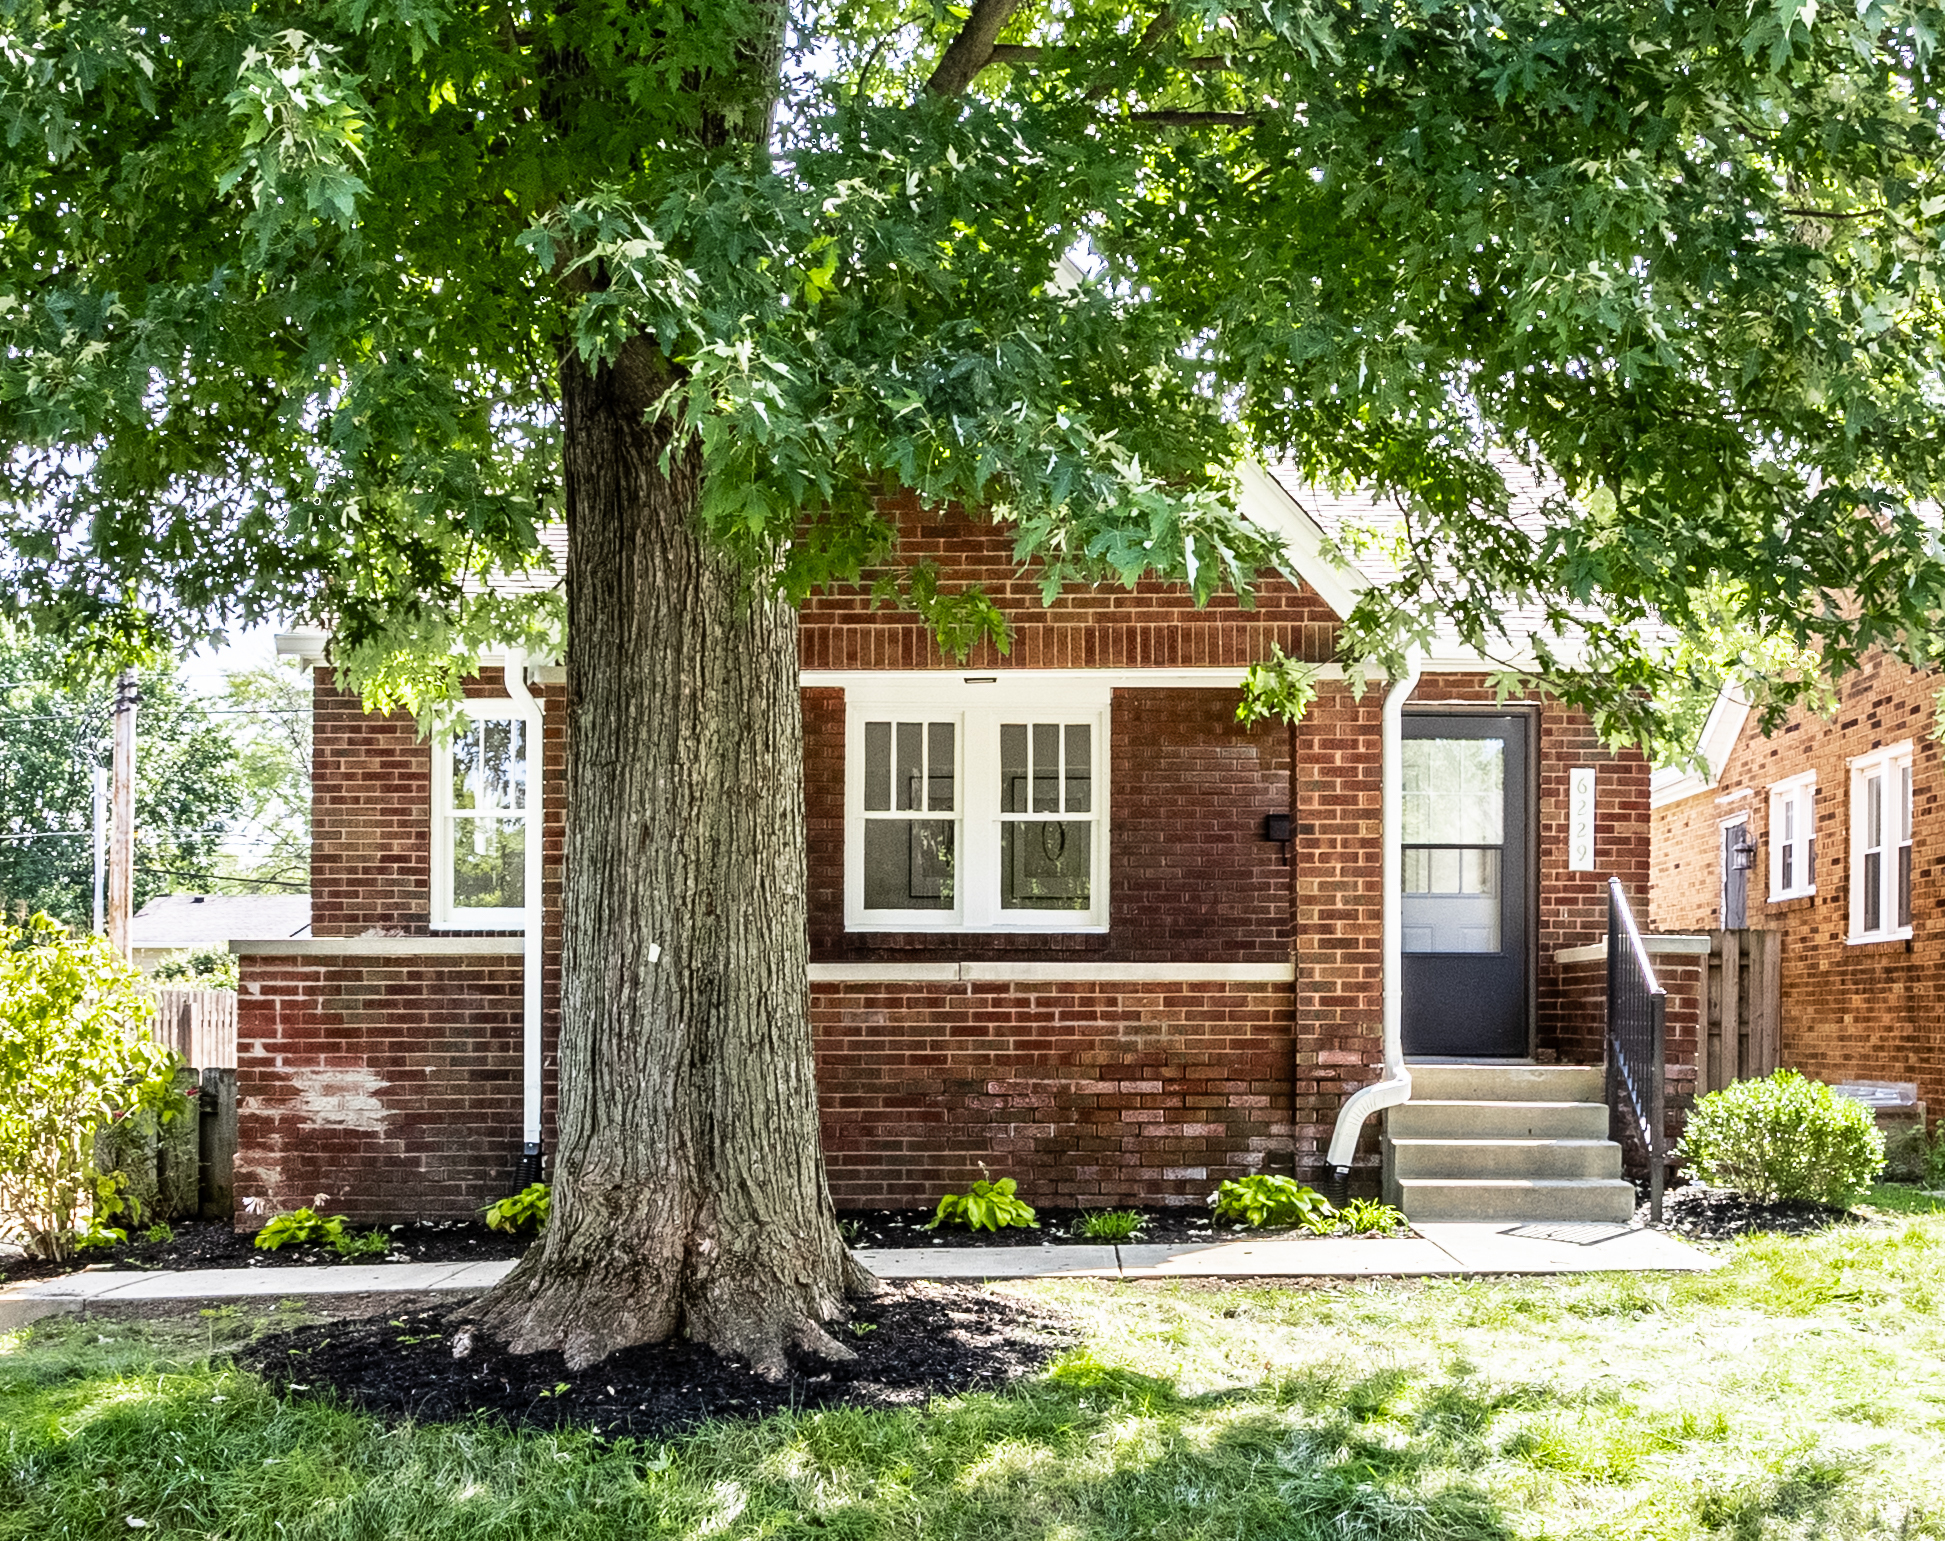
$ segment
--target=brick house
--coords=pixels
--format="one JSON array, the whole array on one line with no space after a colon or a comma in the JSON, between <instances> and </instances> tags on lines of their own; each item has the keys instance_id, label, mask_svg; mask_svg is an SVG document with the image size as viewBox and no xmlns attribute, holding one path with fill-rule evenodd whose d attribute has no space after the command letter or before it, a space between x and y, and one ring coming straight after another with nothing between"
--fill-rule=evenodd
<instances>
[{"instance_id":1,"label":"brick house","mask_svg":"<svg viewBox=\"0 0 1945 1541\"><path fill-rule=\"evenodd\" d=\"M913 616L870 605L868 588L813 598L800 622L809 852L810 999L830 1183L839 1208L927 1205L986 1163L1042 1206L1200 1203L1221 1178L1264 1170L1323 1176L1327 1149L1369 1190L1393 1148L1363 1116L1412 1095L1406 1058L1485 1062L1526 1076L1488 1096L1578 1104L1575 1146L1601 1144L1587 1070L1537 1092L1550 1066L1600 1061L1600 967L1556 956L1602 940L1607 875L1647 892L1649 767L1637 753L1609 754L1580 713L1541 699L1497 700L1479 658L1445 648L1406 686L1355 693L1333 664L1338 626L1368 574L1327 559L1325 534L1378 508L1250 473L1245 511L1284 537L1292 567L1264 578L1251 609L1222 597L1200 610L1171 585L1072 593L1047 608L1011 559L1008 533L961 513L896 502L905 557L935 559L949 583L984 582L1016 626L1011 654L947 659ZM501 659L469 684L469 725L447 749L421 743L410 720L370 715L334 685L318 636L291 635L279 647L316 665L312 937L236 944L242 958L238 1193L278 1209L320 1193L361 1219L464 1214L507 1190L548 1141L557 1007L565 741L559 672ZM1275 645L1322 668L1317 701L1296 727L1235 721L1242 672ZM1554 1213L1575 1188L1598 1189L1602 1214L1622 1205L1618 1158L1576 1149L1559 1183L1515 1213ZM1386 699L1394 718L1396 905L1386 963ZM1461 1097L1460 1090L1420 1063L1416 1104Z\"/></svg>"},{"instance_id":2,"label":"brick house","mask_svg":"<svg viewBox=\"0 0 1945 1541\"><path fill-rule=\"evenodd\" d=\"M1705 769L1689 773L1657 772L1653 785L1653 918L1657 925L1684 929L1755 928L1780 935L1780 1062L1826 1082L1916 1082L1923 1102L1937 1108L1945 1092L1945 864L1945 808L1940 804L1939 745L1932 735L1940 678L1877 653L1842 684L1837 710L1827 718L1799 709L1774 734L1763 735L1749 706L1733 694L1717 701L1704 731Z\"/></svg>"}]
</instances>

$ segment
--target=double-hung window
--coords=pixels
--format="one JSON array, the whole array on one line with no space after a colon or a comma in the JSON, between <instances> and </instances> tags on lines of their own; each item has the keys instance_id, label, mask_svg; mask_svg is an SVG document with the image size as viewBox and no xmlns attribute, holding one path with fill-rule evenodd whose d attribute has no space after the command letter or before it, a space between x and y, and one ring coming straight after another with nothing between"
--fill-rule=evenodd
<instances>
[{"instance_id":1,"label":"double-hung window","mask_svg":"<svg viewBox=\"0 0 1945 1541\"><path fill-rule=\"evenodd\" d=\"M1855 942L1904 938L1911 934L1912 797L1912 745L1907 742L1851 761L1851 940Z\"/></svg>"},{"instance_id":2,"label":"double-hung window","mask_svg":"<svg viewBox=\"0 0 1945 1541\"><path fill-rule=\"evenodd\" d=\"M1769 791L1770 901L1779 901L1815 893L1815 860L1816 838L1815 813L1816 778L1813 771L1773 784Z\"/></svg>"},{"instance_id":3,"label":"double-hung window","mask_svg":"<svg viewBox=\"0 0 1945 1541\"><path fill-rule=\"evenodd\" d=\"M847 692L846 921L848 929L917 931L1102 930L1107 926L1107 693L1100 687L907 678Z\"/></svg>"},{"instance_id":4,"label":"double-hung window","mask_svg":"<svg viewBox=\"0 0 1945 1541\"><path fill-rule=\"evenodd\" d=\"M525 926L530 887L536 885L537 827L537 723L513 700L475 699L465 703L466 716L448 740L434 739L432 788L433 820L431 906L434 926L493 929Z\"/></svg>"}]
</instances>

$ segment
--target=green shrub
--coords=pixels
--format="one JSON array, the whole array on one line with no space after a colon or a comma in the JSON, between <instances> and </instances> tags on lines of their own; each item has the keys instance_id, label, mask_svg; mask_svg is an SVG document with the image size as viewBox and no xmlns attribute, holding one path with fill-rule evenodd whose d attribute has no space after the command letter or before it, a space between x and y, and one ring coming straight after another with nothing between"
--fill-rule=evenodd
<instances>
[{"instance_id":1,"label":"green shrub","mask_svg":"<svg viewBox=\"0 0 1945 1541\"><path fill-rule=\"evenodd\" d=\"M544 1183L534 1183L515 1194L495 1202L484 1209L483 1216L488 1227L497 1230L514 1232L530 1224L537 1229L544 1227L550 1215L550 1187Z\"/></svg>"},{"instance_id":2,"label":"green shrub","mask_svg":"<svg viewBox=\"0 0 1945 1541\"><path fill-rule=\"evenodd\" d=\"M284 1246L319 1243L337 1246L344 1238L344 1222L341 1217L321 1215L309 1207L273 1216L257 1234L254 1244L257 1249L269 1251L281 1250Z\"/></svg>"},{"instance_id":3,"label":"green shrub","mask_svg":"<svg viewBox=\"0 0 1945 1541\"><path fill-rule=\"evenodd\" d=\"M965 1195L946 1194L941 1200L934 1218L924 1229L931 1230L949 1222L972 1228L983 1228L994 1231L1009 1227L1038 1227L1035 1209L1015 1196L1017 1188L1016 1180L1005 1178L996 1183L983 1179L974 1183Z\"/></svg>"},{"instance_id":4,"label":"green shrub","mask_svg":"<svg viewBox=\"0 0 1945 1541\"><path fill-rule=\"evenodd\" d=\"M1337 1213L1337 1228L1352 1235L1373 1235L1390 1236L1400 1234L1409 1227L1404 1214L1391 1205L1369 1198L1355 1198L1346 1203Z\"/></svg>"},{"instance_id":5,"label":"green shrub","mask_svg":"<svg viewBox=\"0 0 1945 1541\"><path fill-rule=\"evenodd\" d=\"M1091 1240L1115 1243L1127 1242L1138 1233L1145 1223L1145 1217L1137 1211L1128 1210L1092 1211L1083 1215L1075 1229L1079 1235Z\"/></svg>"},{"instance_id":6,"label":"green shrub","mask_svg":"<svg viewBox=\"0 0 1945 1541\"><path fill-rule=\"evenodd\" d=\"M1216 1219L1234 1219L1249 1227L1304 1225L1307 1229L1327 1231L1335 1227L1335 1211L1323 1195L1287 1176L1257 1175L1223 1182L1211 1197Z\"/></svg>"},{"instance_id":7,"label":"green shrub","mask_svg":"<svg viewBox=\"0 0 1945 1541\"><path fill-rule=\"evenodd\" d=\"M1690 1171L1711 1186L1732 1189L1760 1202L1807 1201L1848 1209L1867 1191L1884 1165L1886 1145L1869 1109L1792 1070L1780 1070L1766 1079L1739 1082L1700 1099L1691 1111L1679 1150Z\"/></svg>"},{"instance_id":8,"label":"green shrub","mask_svg":"<svg viewBox=\"0 0 1945 1541\"><path fill-rule=\"evenodd\" d=\"M144 1240L151 1244L166 1244L175 1240L175 1230L165 1222L158 1222L149 1226L144 1233Z\"/></svg>"},{"instance_id":9,"label":"green shrub","mask_svg":"<svg viewBox=\"0 0 1945 1541\"><path fill-rule=\"evenodd\" d=\"M175 1058L146 1034L152 1001L141 975L100 937L73 934L43 913L16 927L0 924L0 1215L19 1230L30 1253L49 1258L66 1257L83 1234L105 1234L105 1222L121 1209L119 1185L99 1180L95 1161L98 1138L119 1121L151 1116L168 1098Z\"/></svg>"},{"instance_id":10,"label":"green shrub","mask_svg":"<svg viewBox=\"0 0 1945 1541\"><path fill-rule=\"evenodd\" d=\"M188 988L237 990L239 981L238 958L224 946L173 952L156 964L149 977L156 983Z\"/></svg>"}]
</instances>

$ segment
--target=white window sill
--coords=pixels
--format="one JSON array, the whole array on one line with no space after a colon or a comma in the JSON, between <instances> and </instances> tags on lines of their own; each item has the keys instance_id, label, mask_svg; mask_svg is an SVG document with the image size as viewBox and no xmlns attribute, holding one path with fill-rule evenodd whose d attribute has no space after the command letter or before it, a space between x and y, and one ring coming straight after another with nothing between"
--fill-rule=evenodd
<instances>
[{"instance_id":1,"label":"white window sill","mask_svg":"<svg viewBox=\"0 0 1945 1541\"><path fill-rule=\"evenodd\" d=\"M519 912L483 912L477 916L428 921L428 929L433 932L462 931L500 931L524 933L526 926L526 916Z\"/></svg>"},{"instance_id":2,"label":"white window sill","mask_svg":"<svg viewBox=\"0 0 1945 1541\"><path fill-rule=\"evenodd\" d=\"M1876 943L1896 942L1912 939L1913 929L1907 926L1891 930L1872 933L1849 935L1846 940L1847 945L1866 945Z\"/></svg>"},{"instance_id":3,"label":"white window sill","mask_svg":"<svg viewBox=\"0 0 1945 1541\"><path fill-rule=\"evenodd\" d=\"M897 921L878 923L852 921L846 923L845 934L872 934L917 933L944 935L1058 935L1107 934L1110 928L1104 924L1062 925L1051 923L1006 923L990 926L975 926Z\"/></svg>"},{"instance_id":4,"label":"white window sill","mask_svg":"<svg viewBox=\"0 0 1945 1541\"><path fill-rule=\"evenodd\" d=\"M1785 891L1772 892L1768 895L1767 902L1776 903L1814 896L1817 891L1814 885L1809 887Z\"/></svg>"}]
</instances>

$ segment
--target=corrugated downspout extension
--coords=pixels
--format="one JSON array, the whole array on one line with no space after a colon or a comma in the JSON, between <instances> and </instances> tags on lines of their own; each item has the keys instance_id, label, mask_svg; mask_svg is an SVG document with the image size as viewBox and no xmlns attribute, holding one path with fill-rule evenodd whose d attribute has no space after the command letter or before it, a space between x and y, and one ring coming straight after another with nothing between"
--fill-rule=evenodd
<instances>
[{"instance_id":1,"label":"corrugated downspout extension","mask_svg":"<svg viewBox=\"0 0 1945 1541\"><path fill-rule=\"evenodd\" d=\"M510 649L504 654L503 669L507 695L522 705L529 730L526 833L523 876L526 904L523 949L523 1088L522 1149L518 1166L518 1182L523 1187L542 1180L542 1007L544 898L542 884L544 833L544 722L540 705L531 694L525 678L527 657L522 650Z\"/></svg>"},{"instance_id":2,"label":"corrugated downspout extension","mask_svg":"<svg viewBox=\"0 0 1945 1541\"><path fill-rule=\"evenodd\" d=\"M1383 1078L1352 1093L1340 1110L1328 1148L1327 1163L1339 1187L1347 1180L1363 1125L1371 1115L1410 1100L1411 1081L1402 1050L1402 710L1421 677L1422 657L1415 649L1407 655L1405 675L1389 684L1381 715L1381 825L1383 1002L1382 1006Z\"/></svg>"}]
</instances>

